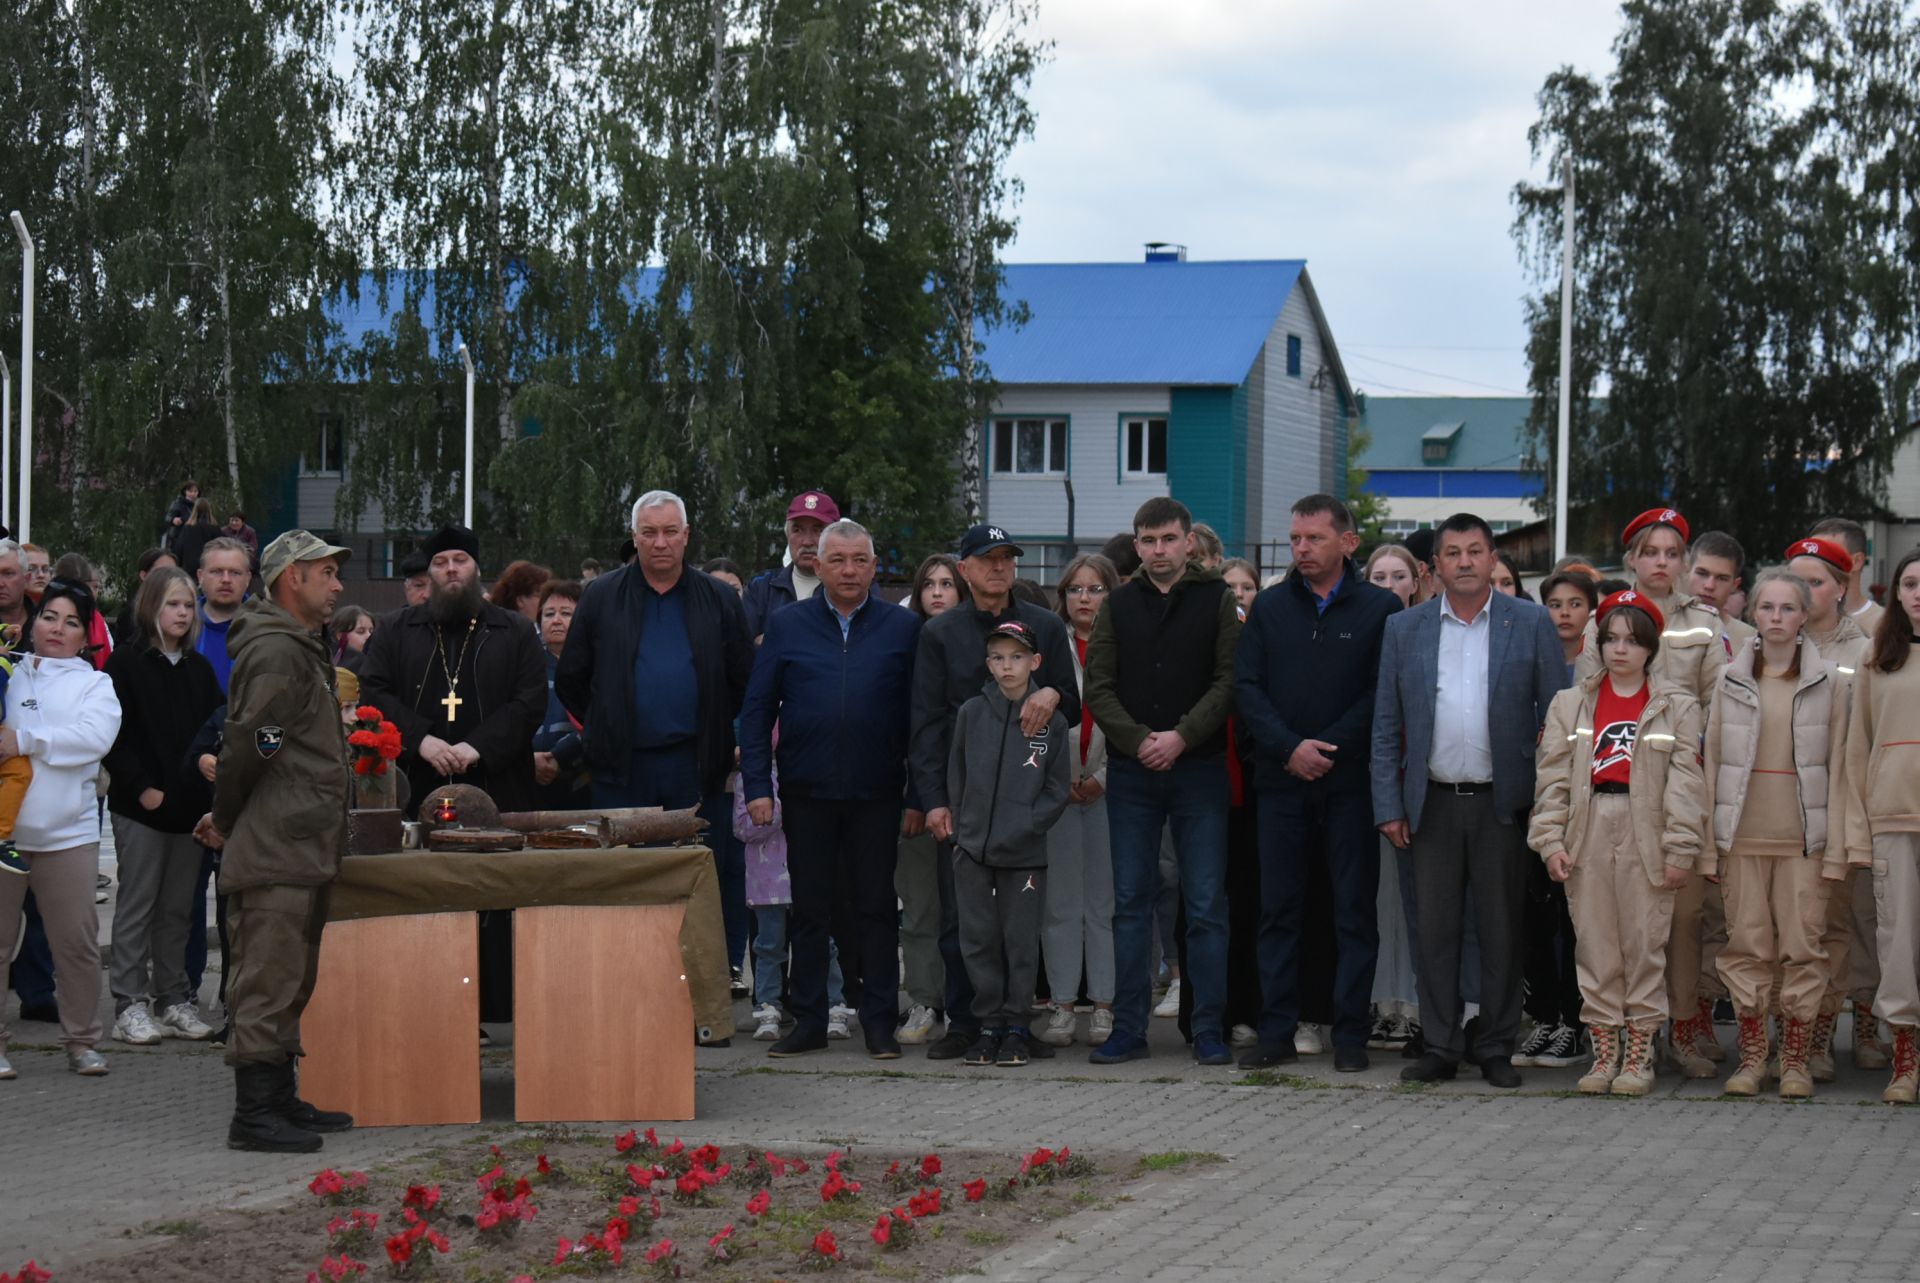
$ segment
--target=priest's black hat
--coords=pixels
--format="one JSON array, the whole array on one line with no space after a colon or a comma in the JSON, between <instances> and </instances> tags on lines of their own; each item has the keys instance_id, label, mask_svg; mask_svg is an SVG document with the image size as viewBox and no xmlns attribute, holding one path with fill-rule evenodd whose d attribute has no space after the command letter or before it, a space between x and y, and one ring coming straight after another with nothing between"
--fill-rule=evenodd
<instances>
[{"instance_id":1,"label":"priest's black hat","mask_svg":"<svg viewBox=\"0 0 1920 1283\"><path fill-rule=\"evenodd\" d=\"M424 542L420 550L429 558L448 551L462 551L477 560L479 556L479 542L473 531L461 526L449 525L443 527Z\"/></svg>"}]
</instances>

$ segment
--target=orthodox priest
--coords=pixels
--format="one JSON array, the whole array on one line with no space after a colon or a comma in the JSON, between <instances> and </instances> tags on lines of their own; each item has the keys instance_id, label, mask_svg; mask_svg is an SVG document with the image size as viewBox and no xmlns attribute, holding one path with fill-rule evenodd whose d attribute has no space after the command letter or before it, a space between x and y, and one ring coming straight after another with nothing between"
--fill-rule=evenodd
<instances>
[{"instance_id":1,"label":"orthodox priest","mask_svg":"<svg viewBox=\"0 0 1920 1283\"><path fill-rule=\"evenodd\" d=\"M432 799L434 788L455 782L482 788L503 811L530 809L534 800L532 737L547 709L546 659L533 624L522 615L488 603L482 595L477 536L465 527L448 526L435 533L420 550L428 559L430 594L425 603L404 608L378 627L366 647L360 676L363 702L376 706L401 732L404 748L400 761L410 786L410 812ZM511 1018L511 938L508 912L481 914L481 998L483 1019L502 1022Z\"/></svg>"}]
</instances>

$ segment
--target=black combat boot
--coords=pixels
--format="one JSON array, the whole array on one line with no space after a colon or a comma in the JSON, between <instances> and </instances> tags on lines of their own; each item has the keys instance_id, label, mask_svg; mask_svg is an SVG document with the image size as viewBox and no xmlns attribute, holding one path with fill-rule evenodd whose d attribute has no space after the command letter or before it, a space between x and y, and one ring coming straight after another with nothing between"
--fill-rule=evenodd
<instances>
[{"instance_id":1,"label":"black combat boot","mask_svg":"<svg viewBox=\"0 0 1920 1283\"><path fill-rule=\"evenodd\" d=\"M286 1153L312 1153L321 1149L323 1142L320 1135L295 1125L277 1110L276 1102L283 1065L246 1063L235 1066L236 1106L229 1130L228 1148L238 1150Z\"/></svg>"},{"instance_id":2,"label":"black combat boot","mask_svg":"<svg viewBox=\"0 0 1920 1283\"><path fill-rule=\"evenodd\" d=\"M352 1116L346 1112L322 1110L301 1099L298 1094L296 1060L290 1057L282 1066L276 1067L279 1073L274 1104L275 1111L299 1128L316 1133L336 1133L350 1130L353 1126Z\"/></svg>"}]
</instances>

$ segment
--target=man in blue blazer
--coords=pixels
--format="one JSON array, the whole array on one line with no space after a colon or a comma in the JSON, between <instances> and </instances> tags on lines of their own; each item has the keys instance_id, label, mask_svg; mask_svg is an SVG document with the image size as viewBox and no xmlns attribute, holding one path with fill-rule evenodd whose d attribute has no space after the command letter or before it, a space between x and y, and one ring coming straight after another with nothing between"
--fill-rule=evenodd
<instances>
[{"instance_id":1,"label":"man in blue blazer","mask_svg":"<svg viewBox=\"0 0 1920 1283\"><path fill-rule=\"evenodd\" d=\"M1522 1011L1522 926L1526 881L1525 818L1534 800L1536 747L1551 699L1567 682L1558 636L1545 609L1492 590L1493 532L1483 519L1463 512L1446 519L1435 533L1433 567L1443 593L1386 621L1372 732L1371 768L1374 817L1379 830L1411 860L1414 872L1417 983L1427 1053L1401 1074L1411 1082L1454 1078L1459 1061L1473 1050L1489 1084L1515 1088L1521 1079L1511 1063ZM1465 1046L1459 978L1463 916L1471 893L1481 955L1481 1011L1475 1048Z\"/></svg>"}]
</instances>

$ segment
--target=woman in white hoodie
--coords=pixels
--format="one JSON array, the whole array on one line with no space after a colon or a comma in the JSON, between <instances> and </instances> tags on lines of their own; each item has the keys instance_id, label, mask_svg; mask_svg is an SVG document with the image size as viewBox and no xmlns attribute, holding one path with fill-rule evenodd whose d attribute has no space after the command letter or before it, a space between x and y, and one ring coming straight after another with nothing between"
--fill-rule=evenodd
<instances>
[{"instance_id":1,"label":"woman in white hoodie","mask_svg":"<svg viewBox=\"0 0 1920 1283\"><path fill-rule=\"evenodd\" d=\"M33 889L46 927L55 964L56 996L71 1071L92 1077L107 1073L106 1063L94 1048L104 1032L99 1016L101 980L97 912L93 896L99 853L97 782L103 757L116 740L122 713L110 679L84 656L96 606L89 588L56 578L47 588L32 630L34 654L17 659L6 693L6 726L0 730L0 758L29 757L34 773L15 826L15 844L31 866L27 876L0 879L0 958L13 956L25 892ZM0 1023L0 1080L16 1076L6 1056L7 1029Z\"/></svg>"}]
</instances>

